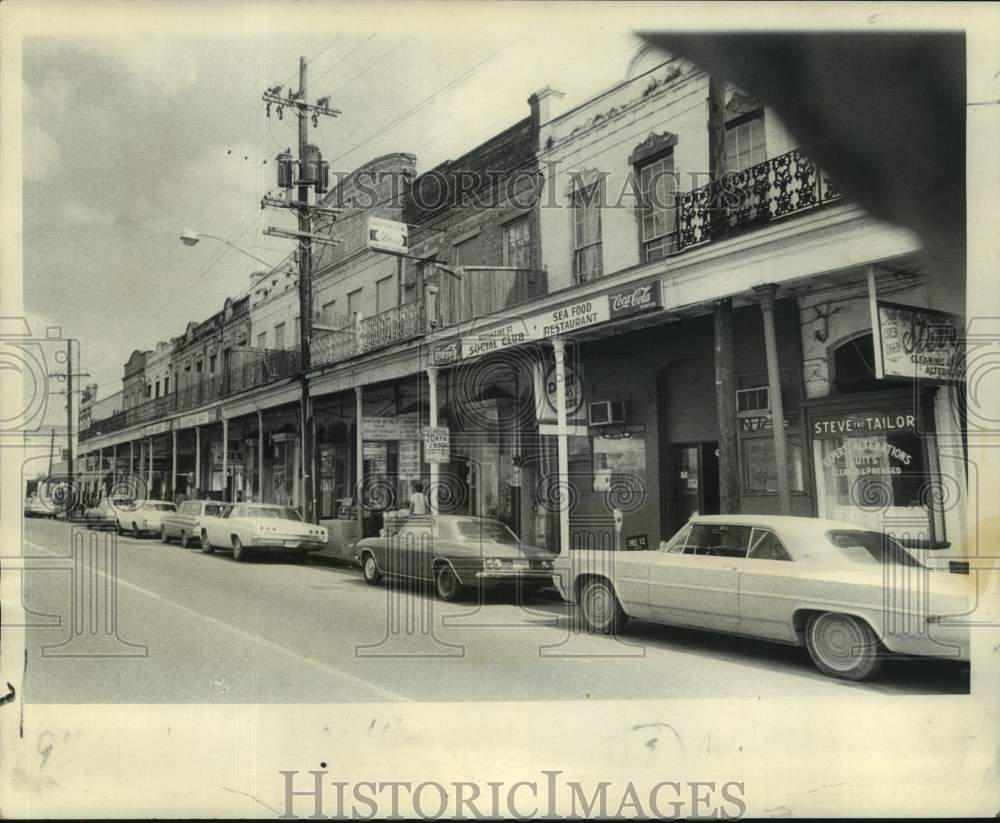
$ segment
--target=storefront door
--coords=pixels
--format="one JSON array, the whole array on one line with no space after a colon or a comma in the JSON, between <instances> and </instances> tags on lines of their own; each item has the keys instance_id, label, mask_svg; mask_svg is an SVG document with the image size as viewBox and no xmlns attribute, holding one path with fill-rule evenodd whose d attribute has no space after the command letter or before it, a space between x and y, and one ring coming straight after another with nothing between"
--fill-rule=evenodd
<instances>
[{"instance_id":1,"label":"storefront door","mask_svg":"<svg viewBox=\"0 0 1000 823\"><path fill-rule=\"evenodd\" d=\"M719 474L718 445L717 441L692 444L674 445L674 482L676 506L676 520L672 525L672 530L679 529L693 514L719 514Z\"/></svg>"}]
</instances>

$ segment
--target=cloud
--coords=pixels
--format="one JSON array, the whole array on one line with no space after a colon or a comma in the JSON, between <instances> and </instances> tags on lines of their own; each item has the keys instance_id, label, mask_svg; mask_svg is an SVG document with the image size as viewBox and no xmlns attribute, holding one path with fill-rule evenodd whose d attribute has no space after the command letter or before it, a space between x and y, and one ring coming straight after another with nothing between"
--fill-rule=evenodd
<instances>
[{"instance_id":1,"label":"cloud","mask_svg":"<svg viewBox=\"0 0 1000 823\"><path fill-rule=\"evenodd\" d=\"M85 226L112 225L114 221L110 214L96 209L88 205L73 201L61 205L60 216L64 222L77 226Z\"/></svg>"},{"instance_id":2,"label":"cloud","mask_svg":"<svg viewBox=\"0 0 1000 823\"><path fill-rule=\"evenodd\" d=\"M60 155L58 146L54 139L42 128L33 128L29 126L25 131L23 137L23 169L24 177L29 180L42 180L48 178L57 167Z\"/></svg>"},{"instance_id":3,"label":"cloud","mask_svg":"<svg viewBox=\"0 0 1000 823\"><path fill-rule=\"evenodd\" d=\"M104 59L111 58L124 64L132 81L145 91L173 96L195 84L199 77L197 62L193 54L185 49L185 43L174 38L166 38L147 35L138 37L103 39L80 39L77 44L82 48L96 53Z\"/></svg>"}]
</instances>

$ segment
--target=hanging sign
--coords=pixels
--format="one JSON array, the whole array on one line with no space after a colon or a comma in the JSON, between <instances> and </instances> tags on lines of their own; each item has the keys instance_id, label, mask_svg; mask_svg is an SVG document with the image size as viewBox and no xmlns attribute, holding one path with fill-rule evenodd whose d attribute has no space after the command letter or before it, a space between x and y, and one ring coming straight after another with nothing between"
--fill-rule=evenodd
<instances>
[{"instance_id":1,"label":"hanging sign","mask_svg":"<svg viewBox=\"0 0 1000 823\"><path fill-rule=\"evenodd\" d=\"M421 442L418 438L417 440L405 440L400 442L399 446L398 469L398 473L401 478L418 478L421 473L420 447Z\"/></svg>"},{"instance_id":2,"label":"hanging sign","mask_svg":"<svg viewBox=\"0 0 1000 823\"><path fill-rule=\"evenodd\" d=\"M368 249L397 255L406 255L408 251L408 226L404 223L376 217L368 217L366 241Z\"/></svg>"},{"instance_id":3,"label":"hanging sign","mask_svg":"<svg viewBox=\"0 0 1000 823\"><path fill-rule=\"evenodd\" d=\"M965 379L964 341L963 320L955 315L923 308L877 301L877 332L880 341L881 355L877 370L879 378L905 378L913 380L960 382Z\"/></svg>"},{"instance_id":4,"label":"hanging sign","mask_svg":"<svg viewBox=\"0 0 1000 823\"><path fill-rule=\"evenodd\" d=\"M439 427L425 426L423 430L424 449L425 459L428 463L447 463L450 459L450 433L448 427Z\"/></svg>"}]
</instances>

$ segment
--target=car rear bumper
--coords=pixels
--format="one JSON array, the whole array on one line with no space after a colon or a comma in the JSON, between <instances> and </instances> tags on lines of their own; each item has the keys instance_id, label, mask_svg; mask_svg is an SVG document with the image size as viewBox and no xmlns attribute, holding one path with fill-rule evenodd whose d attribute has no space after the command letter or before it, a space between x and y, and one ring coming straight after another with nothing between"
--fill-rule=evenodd
<instances>
[{"instance_id":1,"label":"car rear bumper","mask_svg":"<svg viewBox=\"0 0 1000 823\"><path fill-rule=\"evenodd\" d=\"M547 585L551 583L553 576L552 572L548 570L486 570L475 573L475 578L486 585L492 585L515 584L522 581Z\"/></svg>"},{"instance_id":2,"label":"car rear bumper","mask_svg":"<svg viewBox=\"0 0 1000 823\"><path fill-rule=\"evenodd\" d=\"M282 538L269 537L254 537L251 542L252 548L276 552L305 552L325 548L327 545L326 541L315 539L308 539L292 537Z\"/></svg>"}]
</instances>

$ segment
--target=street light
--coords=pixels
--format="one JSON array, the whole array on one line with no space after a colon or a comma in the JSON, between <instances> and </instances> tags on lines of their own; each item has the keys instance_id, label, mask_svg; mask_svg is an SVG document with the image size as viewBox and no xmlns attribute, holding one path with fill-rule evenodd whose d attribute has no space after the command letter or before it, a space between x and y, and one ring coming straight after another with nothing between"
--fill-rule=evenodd
<instances>
[{"instance_id":1,"label":"street light","mask_svg":"<svg viewBox=\"0 0 1000 823\"><path fill-rule=\"evenodd\" d=\"M180 235L180 239L185 246L196 246L201 239L210 239L218 241L273 270L275 267L270 263L261 259L221 237L205 233L200 233L191 229L187 229Z\"/></svg>"}]
</instances>

